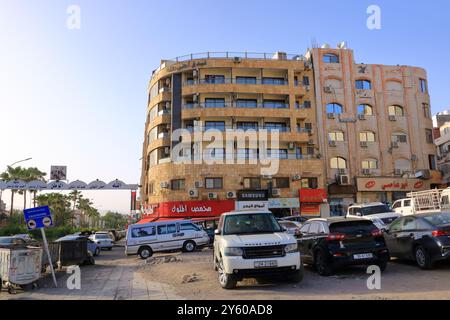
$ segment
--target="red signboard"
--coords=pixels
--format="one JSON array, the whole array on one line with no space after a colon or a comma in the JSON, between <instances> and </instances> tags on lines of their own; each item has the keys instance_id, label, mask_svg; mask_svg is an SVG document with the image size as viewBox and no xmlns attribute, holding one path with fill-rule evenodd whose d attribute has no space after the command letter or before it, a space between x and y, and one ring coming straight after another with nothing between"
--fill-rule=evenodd
<instances>
[{"instance_id":1,"label":"red signboard","mask_svg":"<svg viewBox=\"0 0 450 320\"><path fill-rule=\"evenodd\" d=\"M187 218L210 217L214 217L219 216L223 213L235 210L235 200L209 200L207 201L181 201L160 203L158 207L153 207L153 213L147 217L170 218Z\"/></svg>"},{"instance_id":2,"label":"red signboard","mask_svg":"<svg viewBox=\"0 0 450 320\"><path fill-rule=\"evenodd\" d=\"M306 204L302 203L300 209L302 217L303 216L320 216L320 204L310 203Z\"/></svg>"},{"instance_id":3,"label":"red signboard","mask_svg":"<svg viewBox=\"0 0 450 320\"><path fill-rule=\"evenodd\" d=\"M322 189L300 189L299 192L300 203L323 203L327 201L327 194L326 190Z\"/></svg>"}]
</instances>

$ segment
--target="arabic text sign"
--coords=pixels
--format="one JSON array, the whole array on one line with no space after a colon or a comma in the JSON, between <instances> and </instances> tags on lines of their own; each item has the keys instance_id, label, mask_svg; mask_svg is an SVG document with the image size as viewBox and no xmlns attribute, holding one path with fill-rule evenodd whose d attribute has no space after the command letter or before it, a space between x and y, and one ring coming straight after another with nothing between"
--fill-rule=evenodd
<instances>
[{"instance_id":1,"label":"arabic text sign","mask_svg":"<svg viewBox=\"0 0 450 320\"><path fill-rule=\"evenodd\" d=\"M418 179L402 179L380 178L358 178L357 183L358 191L417 191L430 189L430 182Z\"/></svg>"},{"instance_id":2,"label":"arabic text sign","mask_svg":"<svg viewBox=\"0 0 450 320\"><path fill-rule=\"evenodd\" d=\"M237 202L236 203L236 209L239 210L260 210L267 211L269 208L269 202L267 201L239 201Z\"/></svg>"},{"instance_id":3,"label":"arabic text sign","mask_svg":"<svg viewBox=\"0 0 450 320\"><path fill-rule=\"evenodd\" d=\"M33 230L39 228L44 228L53 226L53 223L51 214L50 210L48 206L43 206L45 207L39 207L35 208L27 209L24 210L24 216L28 229L29 230Z\"/></svg>"},{"instance_id":4,"label":"arabic text sign","mask_svg":"<svg viewBox=\"0 0 450 320\"><path fill-rule=\"evenodd\" d=\"M235 210L235 202L232 200L209 200L207 201L188 201L166 202L160 204L159 207L153 209L153 213L158 214L159 218L164 217L176 218L181 217L208 217L219 216L223 213Z\"/></svg>"}]
</instances>

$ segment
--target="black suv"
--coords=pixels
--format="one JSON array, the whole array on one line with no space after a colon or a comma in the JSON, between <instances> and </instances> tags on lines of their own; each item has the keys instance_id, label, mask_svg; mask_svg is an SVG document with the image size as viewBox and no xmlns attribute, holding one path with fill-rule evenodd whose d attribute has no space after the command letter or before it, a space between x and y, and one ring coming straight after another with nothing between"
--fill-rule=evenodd
<instances>
[{"instance_id":1,"label":"black suv","mask_svg":"<svg viewBox=\"0 0 450 320\"><path fill-rule=\"evenodd\" d=\"M400 218L391 224L385 234L385 239L391 256L404 259L415 260L420 268L425 269L431 269L436 261L443 260L450 260L450 212L439 212L435 213L427 213L411 216L407 216Z\"/></svg>"},{"instance_id":2,"label":"black suv","mask_svg":"<svg viewBox=\"0 0 450 320\"><path fill-rule=\"evenodd\" d=\"M383 272L389 260L389 254L381 231L370 220L340 217L334 218L312 219L307 221L300 230L301 234L298 240L300 251L304 262L314 266L319 274L323 276L329 276L338 268L350 265L378 265Z\"/></svg>"}]
</instances>

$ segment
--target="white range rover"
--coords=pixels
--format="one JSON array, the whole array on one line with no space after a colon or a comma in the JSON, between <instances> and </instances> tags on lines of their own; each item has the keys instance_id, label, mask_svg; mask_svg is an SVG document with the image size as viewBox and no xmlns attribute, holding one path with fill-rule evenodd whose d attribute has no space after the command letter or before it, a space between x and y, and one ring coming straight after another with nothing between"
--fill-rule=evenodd
<instances>
[{"instance_id":1,"label":"white range rover","mask_svg":"<svg viewBox=\"0 0 450 320\"><path fill-rule=\"evenodd\" d=\"M286 232L279 224L271 212L267 211L236 211L227 213L221 215L217 230L215 230L214 247L214 266L219 276L219 281L222 288L229 289L235 288L238 281L250 277L260 277L272 275L280 275L291 278L295 283L303 280L303 267L298 249L297 240Z\"/></svg>"}]
</instances>

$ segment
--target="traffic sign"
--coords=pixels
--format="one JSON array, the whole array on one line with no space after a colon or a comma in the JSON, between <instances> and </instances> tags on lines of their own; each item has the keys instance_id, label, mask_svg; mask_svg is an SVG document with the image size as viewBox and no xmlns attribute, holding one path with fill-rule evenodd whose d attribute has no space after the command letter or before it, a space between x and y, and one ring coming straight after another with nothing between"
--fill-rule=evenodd
<instances>
[{"instance_id":1,"label":"traffic sign","mask_svg":"<svg viewBox=\"0 0 450 320\"><path fill-rule=\"evenodd\" d=\"M28 230L32 230L40 228L45 228L53 226L52 216L50 210L48 206L44 206L42 207L32 208L24 210L24 215Z\"/></svg>"}]
</instances>

